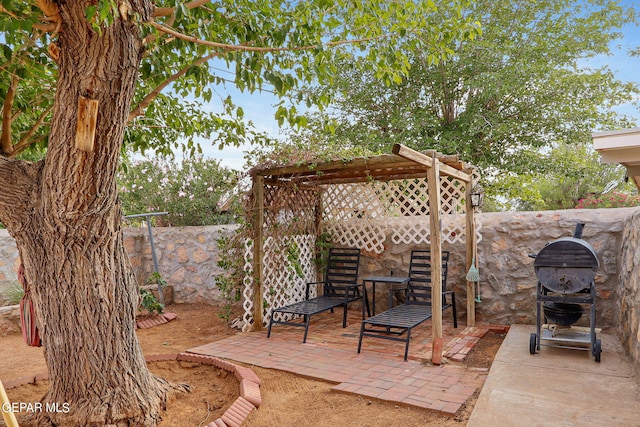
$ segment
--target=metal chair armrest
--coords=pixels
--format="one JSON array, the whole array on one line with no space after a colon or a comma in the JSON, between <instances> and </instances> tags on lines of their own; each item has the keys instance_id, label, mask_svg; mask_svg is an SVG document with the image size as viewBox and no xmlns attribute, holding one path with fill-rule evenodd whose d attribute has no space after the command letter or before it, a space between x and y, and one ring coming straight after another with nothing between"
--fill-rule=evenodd
<instances>
[{"instance_id":1,"label":"metal chair armrest","mask_svg":"<svg viewBox=\"0 0 640 427\"><path fill-rule=\"evenodd\" d=\"M324 281L321 281L317 282L308 282L306 283L305 296L305 300L308 300L309 298L309 290L311 285L316 285L323 284L324 286L325 282Z\"/></svg>"}]
</instances>

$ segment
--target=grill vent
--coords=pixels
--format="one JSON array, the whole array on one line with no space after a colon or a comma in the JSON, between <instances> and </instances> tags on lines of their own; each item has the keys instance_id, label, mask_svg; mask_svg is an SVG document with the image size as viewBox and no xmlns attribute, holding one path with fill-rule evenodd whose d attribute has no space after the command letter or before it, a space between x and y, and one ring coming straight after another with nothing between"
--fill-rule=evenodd
<instances>
[{"instance_id":1,"label":"grill vent","mask_svg":"<svg viewBox=\"0 0 640 427\"><path fill-rule=\"evenodd\" d=\"M590 268L598 270L599 264L595 251L586 241L575 238L568 237L559 239L545 246L537 255L534 263L534 267L561 267L584 268Z\"/></svg>"}]
</instances>

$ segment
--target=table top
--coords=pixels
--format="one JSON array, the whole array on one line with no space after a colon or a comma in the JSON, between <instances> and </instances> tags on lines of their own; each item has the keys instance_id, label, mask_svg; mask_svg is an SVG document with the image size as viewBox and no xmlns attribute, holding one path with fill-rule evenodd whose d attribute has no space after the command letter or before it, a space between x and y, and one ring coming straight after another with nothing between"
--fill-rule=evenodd
<instances>
[{"instance_id":1,"label":"table top","mask_svg":"<svg viewBox=\"0 0 640 427\"><path fill-rule=\"evenodd\" d=\"M393 276L371 276L363 278L363 282L365 281L372 282L376 282L397 283L401 284L405 283L409 281L409 277Z\"/></svg>"}]
</instances>

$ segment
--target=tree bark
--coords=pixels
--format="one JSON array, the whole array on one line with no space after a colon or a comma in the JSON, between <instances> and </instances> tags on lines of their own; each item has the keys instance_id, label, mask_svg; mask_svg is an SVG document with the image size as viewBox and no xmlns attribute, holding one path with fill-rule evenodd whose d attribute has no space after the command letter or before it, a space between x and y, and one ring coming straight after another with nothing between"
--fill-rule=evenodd
<instances>
[{"instance_id":1,"label":"tree bark","mask_svg":"<svg viewBox=\"0 0 640 427\"><path fill-rule=\"evenodd\" d=\"M85 9L92 1L69 0L57 3L62 21L58 42L60 50L58 83L47 155L44 162L32 164L0 158L0 177L11 184L0 193L0 218L15 239L32 289L51 385L42 402L63 410L35 412L32 422L38 426L154 426L160 421L159 411L173 386L149 373L135 333L135 315L139 301L139 290L124 247L115 177L123 137L143 48L137 24L119 18L99 34L92 30L85 17ZM96 136L93 151L81 151L75 146L79 96L98 101ZM154 7L149 0L134 0L129 2L142 20L148 20Z\"/></svg>"}]
</instances>

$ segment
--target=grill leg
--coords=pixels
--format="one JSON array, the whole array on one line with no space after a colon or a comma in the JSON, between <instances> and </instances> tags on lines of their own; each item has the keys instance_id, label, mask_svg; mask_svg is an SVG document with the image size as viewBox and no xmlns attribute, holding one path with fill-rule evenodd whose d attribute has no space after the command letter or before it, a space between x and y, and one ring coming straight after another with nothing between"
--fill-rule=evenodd
<instances>
[{"instance_id":1,"label":"grill leg","mask_svg":"<svg viewBox=\"0 0 640 427\"><path fill-rule=\"evenodd\" d=\"M536 316L536 321L537 341L537 345L536 347L537 351L540 351L541 331L541 306L542 302L540 299L542 289L541 288L541 284L542 283L538 282L537 287L537 293Z\"/></svg>"}]
</instances>

